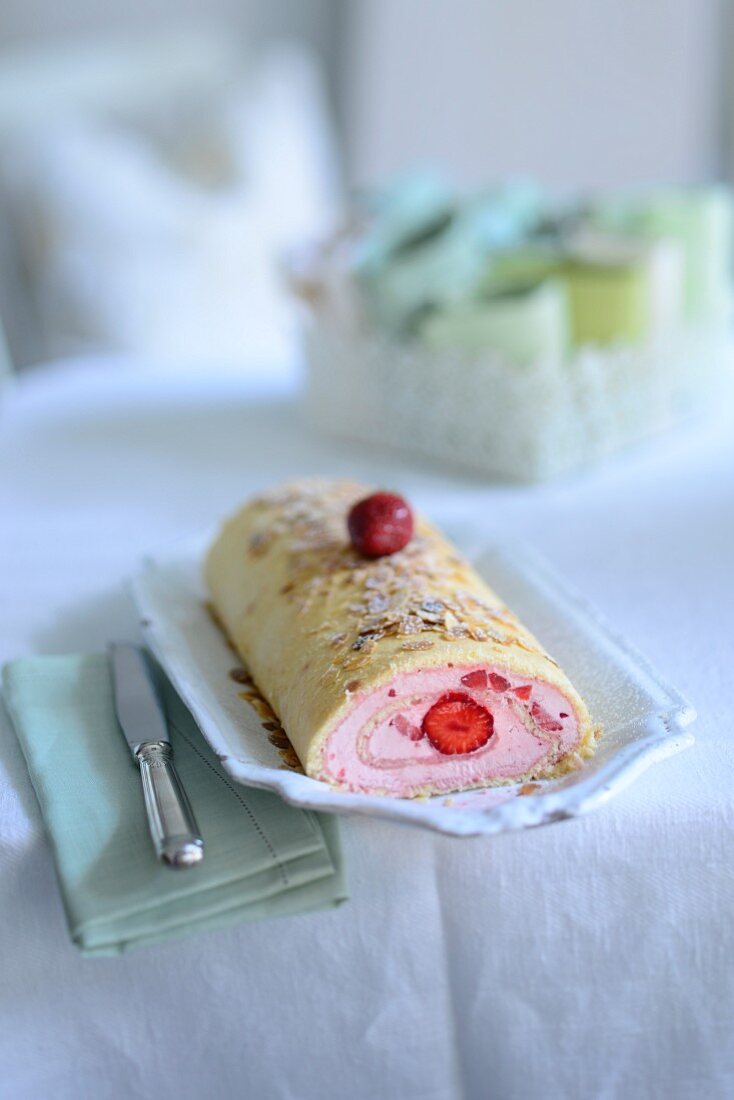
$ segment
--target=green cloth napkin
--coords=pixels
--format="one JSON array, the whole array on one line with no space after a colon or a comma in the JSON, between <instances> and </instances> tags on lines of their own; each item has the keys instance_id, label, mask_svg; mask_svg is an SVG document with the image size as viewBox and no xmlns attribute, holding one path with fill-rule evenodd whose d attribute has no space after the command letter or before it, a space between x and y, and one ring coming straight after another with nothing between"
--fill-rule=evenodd
<instances>
[{"instance_id":1,"label":"green cloth napkin","mask_svg":"<svg viewBox=\"0 0 734 1100\"><path fill-rule=\"evenodd\" d=\"M205 859L193 869L175 870L164 867L155 857L147 827L140 777L114 716L109 665L105 654L23 658L6 664L3 670L4 697L23 750L53 851L71 938L85 955L109 955L197 931L225 926L239 921L293 914L336 906L346 898L337 826L333 818L288 806L275 794L239 785L226 774L168 681L162 684L176 766L195 813L205 844Z\"/></svg>"}]
</instances>

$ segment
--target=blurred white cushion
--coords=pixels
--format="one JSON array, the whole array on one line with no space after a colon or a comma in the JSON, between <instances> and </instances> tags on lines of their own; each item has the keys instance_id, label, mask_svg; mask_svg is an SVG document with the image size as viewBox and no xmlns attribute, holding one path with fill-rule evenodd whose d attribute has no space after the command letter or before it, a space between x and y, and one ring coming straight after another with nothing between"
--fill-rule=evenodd
<instances>
[{"instance_id":1,"label":"blurred white cushion","mask_svg":"<svg viewBox=\"0 0 734 1100\"><path fill-rule=\"evenodd\" d=\"M147 120L132 122L86 112L72 113L14 135L11 156L5 155L4 186L15 222L15 234L42 337L41 353L45 358L82 350L111 350L187 362L277 363L292 355L293 312L277 268L279 257L288 245L324 231L333 219L339 193L335 154L320 77L311 59L296 47L278 47L265 54L247 79L230 84L200 111L161 111L152 103Z\"/></svg>"}]
</instances>

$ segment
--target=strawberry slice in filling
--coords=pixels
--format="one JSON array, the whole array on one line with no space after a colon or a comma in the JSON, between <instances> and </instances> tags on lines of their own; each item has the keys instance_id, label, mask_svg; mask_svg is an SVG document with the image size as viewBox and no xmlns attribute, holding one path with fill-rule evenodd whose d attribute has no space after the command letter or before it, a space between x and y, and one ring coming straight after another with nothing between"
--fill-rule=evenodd
<instances>
[{"instance_id":1,"label":"strawberry slice in filling","mask_svg":"<svg viewBox=\"0 0 734 1100\"><path fill-rule=\"evenodd\" d=\"M573 704L559 689L543 681L530 681L506 670L466 666L422 669L401 675L389 684L353 695L349 712L327 737L321 748L320 776L327 781L354 791L385 793L401 797L479 787L495 781L512 781L551 766L578 747L581 732Z\"/></svg>"}]
</instances>

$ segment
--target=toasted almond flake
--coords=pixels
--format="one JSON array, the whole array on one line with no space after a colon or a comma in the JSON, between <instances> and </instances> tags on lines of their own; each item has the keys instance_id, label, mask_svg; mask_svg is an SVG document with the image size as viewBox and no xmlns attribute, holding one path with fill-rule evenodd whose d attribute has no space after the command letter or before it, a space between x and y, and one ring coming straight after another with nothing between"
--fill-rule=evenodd
<instances>
[{"instance_id":1,"label":"toasted almond flake","mask_svg":"<svg viewBox=\"0 0 734 1100\"><path fill-rule=\"evenodd\" d=\"M325 480L305 484L282 486L260 496L257 503L262 512L261 528L253 537L253 552L262 553L275 539L287 539L288 571L282 591L292 595L295 608L301 616L337 587L348 586L353 599L348 608L349 628L343 633L334 633L334 623L325 622L315 632L336 648L351 639L370 638L356 646L343 668L355 668L355 655L366 656L382 638L420 635L448 640L467 639L529 650L535 648L524 640L518 622L504 605L485 600L471 590L471 572L467 562L457 554L439 555L428 538L417 533L405 548L388 558L369 560L358 555L348 542L345 517L352 504L364 494L364 486L351 483L334 484Z\"/></svg>"},{"instance_id":2,"label":"toasted almond flake","mask_svg":"<svg viewBox=\"0 0 734 1100\"><path fill-rule=\"evenodd\" d=\"M256 557L260 556L267 551L272 540L266 532L261 531L252 535L249 542L249 550L252 555Z\"/></svg>"},{"instance_id":3,"label":"toasted almond flake","mask_svg":"<svg viewBox=\"0 0 734 1100\"><path fill-rule=\"evenodd\" d=\"M520 787L517 793L520 796L524 796L532 794L536 792L541 789L540 784L535 783L527 783Z\"/></svg>"},{"instance_id":4,"label":"toasted almond flake","mask_svg":"<svg viewBox=\"0 0 734 1100\"><path fill-rule=\"evenodd\" d=\"M234 668L229 671L229 676L234 682L245 685L250 685L252 682L250 675L244 668Z\"/></svg>"}]
</instances>

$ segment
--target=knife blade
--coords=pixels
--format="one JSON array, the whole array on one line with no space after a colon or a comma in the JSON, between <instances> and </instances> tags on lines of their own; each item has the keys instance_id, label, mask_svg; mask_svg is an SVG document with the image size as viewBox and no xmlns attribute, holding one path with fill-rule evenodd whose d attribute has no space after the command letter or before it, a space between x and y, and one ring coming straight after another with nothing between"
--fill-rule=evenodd
<instances>
[{"instance_id":1,"label":"knife blade","mask_svg":"<svg viewBox=\"0 0 734 1100\"><path fill-rule=\"evenodd\" d=\"M166 865L176 868L192 867L201 861L204 853L203 842L192 810L173 763L173 755L164 708L143 650L136 644L119 642L108 645L111 666L114 704L119 725L135 762L139 766L150 834L157 855Z\"/></svg>"}]
</instances>

